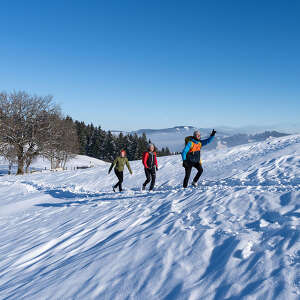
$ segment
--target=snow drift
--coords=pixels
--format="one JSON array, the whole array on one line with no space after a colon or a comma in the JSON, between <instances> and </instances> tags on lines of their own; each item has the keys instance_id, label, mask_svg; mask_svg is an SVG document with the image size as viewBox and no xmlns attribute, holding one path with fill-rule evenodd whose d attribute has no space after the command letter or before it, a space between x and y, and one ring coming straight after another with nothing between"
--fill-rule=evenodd
<instances>
[{"instance_id":1,"label":"snow drift","mask_svg":"<svg viewBox=\"0 0 300 300\"><path fill-rule=\"evenodd\" d=\"M115 179L114 175L107 175L109 165L101 162L91 169L50 173L38 173L18 177L5 175L0 178L0 299L9 299L299 299L300 295L300 146L300 134L221 150L203 151L203 162L204 172L198 188L181 189L183 170L179 156L159 158L160 168L157 175L157 189L153 192L141 192L140 187L144 179L144 172L140 161L131 163L134 175L126 174L124 184L126 191L121 194L111 192L111 186Z\"/></svg>"}]
</instances>

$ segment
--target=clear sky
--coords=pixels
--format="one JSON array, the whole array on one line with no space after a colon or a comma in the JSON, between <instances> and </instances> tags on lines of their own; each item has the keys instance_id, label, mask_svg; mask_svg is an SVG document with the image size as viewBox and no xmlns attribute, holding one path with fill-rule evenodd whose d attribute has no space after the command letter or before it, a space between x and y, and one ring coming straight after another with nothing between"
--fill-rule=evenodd
<instances>
[{"instance_id":1,"label":"clear sky","mask_svg":"<svg viewBox=\"0 0 300 300\"><path fill-rule=\"evenodd\" d=\"M76 119L100 125L105 129L118 129L127 130L143 128L161 128L182 125L191 125L202 127L225 125L229 126L264 125L283 123L299 123L300 107L300 0L275 1L253 0L246 1L214 0L204 1L150 0L61 1L0 0L0 91L23 90L41 95L52 94L65 113Z\"/></svg>"}]
</instances>

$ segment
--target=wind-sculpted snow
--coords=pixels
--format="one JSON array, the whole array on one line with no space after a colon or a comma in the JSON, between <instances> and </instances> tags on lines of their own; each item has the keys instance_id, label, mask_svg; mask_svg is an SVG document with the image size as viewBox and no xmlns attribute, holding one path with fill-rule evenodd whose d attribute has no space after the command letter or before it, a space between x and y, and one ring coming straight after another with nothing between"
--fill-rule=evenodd
<instances>
[{"instance_id":1,"label":"wind-sculpted snow","mask_svg":"<svg viewBox=\"0 0 300 300\"><path fill-rule=\"evenodd\" d=\"M139 191L144 178L144 172L140 161L132 163L134 175L125 174L125 191L121 194L111 192L111 186L116 180L113 174L107 175L109 165L102 163L91 169L51 173L45 172L18 177L5 175L0 178L0 299L207 299L300 299L300 136L296 135L233 148L229 150L203 152L204 173L197 188L182 189L183 170L179 155L159 159L160 168L157 175L157 189L152 193Z\"/></svg>"}]
</instances>

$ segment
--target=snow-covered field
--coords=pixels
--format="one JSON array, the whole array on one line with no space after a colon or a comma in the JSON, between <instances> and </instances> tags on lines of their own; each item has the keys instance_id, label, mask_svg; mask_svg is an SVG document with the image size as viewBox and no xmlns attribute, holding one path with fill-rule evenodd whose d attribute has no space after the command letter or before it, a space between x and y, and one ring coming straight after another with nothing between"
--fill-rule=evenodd
<instances>
[{"instance_id":1,"label":"snow-covered field","mask_svg":"<svg viewBox=\"0 0 300 300\"><path fill-rule=\"evenodd\" d=\"M113 174L107 175L109 165L101 162L91 169L51 173L43 172L18 177L5 175L0 177L0 299L222 299L300 299L300 134L223 150L203 151L203 162L204 172L198 188L181 189L184 170L179 155L159 159L160 168L157 175L157 189L153 192L141 192L140 187L144 179L144 172L140 161L131 163L135 175L130 176L126 170L125 184L127 190L121 194L111 192L111 183L116 181Z\"/></svg>"},{"instance_id":2,"label":"snow-covered field","mask_svg":"<svg viewBox=\"0 0 300 300\"><path fill-rule=\"evenodd\" d=\"M102 161L91 157L89 157L82 155L77 155L76 158L72 159L67 162L65 167L69 170L73 170L78 168L79 167L86 167L103 165L106 164ZM50 161L45 158L41 157L38 157L32 164L29 168L30 172L35 171L44 171L44 170L48 171L52 168L51 167ZM8 163L4 158L0 156L0 176L2 176L6 174L8 174ZM17 169L17 165L14 165L12 169L12 173L16 173Z\"/></svg>"}]
</instances>

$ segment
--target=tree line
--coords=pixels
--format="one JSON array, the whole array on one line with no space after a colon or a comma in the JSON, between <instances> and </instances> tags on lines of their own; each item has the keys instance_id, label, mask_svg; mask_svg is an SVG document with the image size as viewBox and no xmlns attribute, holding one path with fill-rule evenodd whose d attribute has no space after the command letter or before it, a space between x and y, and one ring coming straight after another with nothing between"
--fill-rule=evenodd
<instances>
[{"instance_id":1,"label":"tree line","mask_svg":"<svg viewBox=\"0 0 300 300\"><path fill-rule=\"evenodd\" d=\"M42 156L48 159L51 163L51 168L65 167L66 162L77 154L81 154L100 159L105 161L110 162L119 154L122 149L125 149L129 160L134 160L141 159L144 151L146 151L149 143L145 134L139 136L136 134L129 134L125 135L122 133L116 135L109 131L104 130L91 124L86 125L85 122L75 121L70 117L64 117L59 106L54 103L52 96L43 96L31 95L22 91L9 93L3 92L0 93L0 155L4 157L9 161L9 165L17 164L17 174L23 174L28 171L31 164L37 156ZM169 155L171 154L168 148L163 148L157 151L159 156Z\"/></svg>"},{"instance_id":2,"label":"tree line","mask_svg":"<svg viewBox=\"0 0 300 300\"><path fill-rule=\"evenodd\" d=\"M0 154L8 160L10 165L17 164L17 174L21 174L28 171L31 164L36 157L40 155L45 157L50 160L52 169L59 166L63 167L67 161L77 153L78 145L78 140L76 130L73 124L67 119L63 117L59 106L54 103L52 96L47 96L43 97L29 94L25 92L14 92L10 93L2 92L0 95Z\"/></svg>"},{"instance_id":3,"label":"tree line","mask_svg":"<svg viewBox=\"0 0 300 300\"><path fill-rule=\"evenodd\" d=\"M146 151L151 140L148 140L146 135L144 132L141 137L136 134L124 134L121 132L118 134L114 134L110 131L103 130L100 126L96 127L92 124L87 125L83 122L75 121L74 123L77 130L79 145L79 153L85 155L100 159L111 163L121 150L125 149L129 160L138 160L142 158L143 152ZM160 149L156 149L158 156L163 156L172 155L168 147Z\"/></svg>"}]
</instances>

